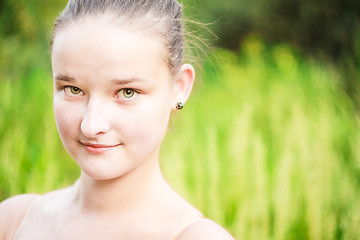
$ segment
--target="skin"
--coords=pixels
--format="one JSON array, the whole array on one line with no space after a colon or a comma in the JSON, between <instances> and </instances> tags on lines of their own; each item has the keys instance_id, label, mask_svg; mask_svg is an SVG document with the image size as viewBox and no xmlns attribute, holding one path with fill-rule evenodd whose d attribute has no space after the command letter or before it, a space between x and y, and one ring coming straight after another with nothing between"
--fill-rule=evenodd
<instances>
[{"instance_id":1,"label":"skin","mask_svg":"<svg viewBox=\"0 0 360 240\"><path fill-rule=\"evenodd\" d=\"M172 74L164 60L168 54L160 38L150 31L136 31L136 26L116 25L110 15L94 17L87 17L60 30L55 37L52 56L54 83L54 112L59 133L65 147L81 169L81 176L73 186L43 195L20 195L9 199L0 204L0 239L137 239L186 239L233 239L226 231L214 222L206 219L195 221L202 215L173 191L162 177L159 166L159 149L166 131L171 111L175 110L176 103L180 101L185 102L190 94L195 75L192 65L184 64L176 75ZM190 227L185 227L194 222Z\"/></svg>"}]
</instances>

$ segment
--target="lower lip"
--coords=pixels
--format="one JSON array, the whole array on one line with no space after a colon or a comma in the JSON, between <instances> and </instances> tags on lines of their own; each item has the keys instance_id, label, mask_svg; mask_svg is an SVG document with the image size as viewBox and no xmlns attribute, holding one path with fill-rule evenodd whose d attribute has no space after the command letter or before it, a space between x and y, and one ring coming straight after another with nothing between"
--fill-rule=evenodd
<instances>
[{"instance_id":1,"label":"lower lip","mask_svg":"<svg viewBox=\"0 0 360 240\"><path fill-rule=\"evenodd\" d=\"M105 147L95 147L91 146L83 145L84 149L88 152L94 154L101 154L111 150L119 146L120 145Z\"/></svg>"}]
</instances>

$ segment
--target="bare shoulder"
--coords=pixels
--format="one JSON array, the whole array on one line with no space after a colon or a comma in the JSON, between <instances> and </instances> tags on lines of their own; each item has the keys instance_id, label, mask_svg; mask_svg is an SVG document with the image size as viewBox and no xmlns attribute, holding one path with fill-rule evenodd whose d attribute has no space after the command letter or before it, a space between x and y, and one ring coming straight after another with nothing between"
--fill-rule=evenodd
<instances>
[{"instance_id":1,"label":"bare shoulder","mask_svg":"<svg viewBox=\"0 0 360 240\"><path fill-rule=\"evenodd\" d=\"M0 239L7 239L7 235L8 236L14 233L21 221L30 205L39 195L33 194L21 194L23 195L18 195L10 198L0 203Z\"/></svg>"},{"instance_id":2,"label":"bare shoulder","mask_svg":"<svg viewBox=\"0 0 360 240\"><path fill-rule=\"evenodd\" d=\"M234 240L234 238L222 227L216 223L211 220L207 219L202 219L202 220L195 223L189 227L179 236L177 240L200 240L204 239L209 240Z\"/></svg>"},{"instance_id":3,"label":"bare shoulder","mask_svg":"<svg viewBox=\"0 0 360 240\"><path fill-rule=\"evenodd\" d=\"M39 195L33 194L22 194L7 199L0 203L0 223L4 223L2 221L10 222L8 221L10 220L15 220L19 218L21 219L26 212L29 206ZM4 224L0 224L1 227Z\"/></svg>"}]
</instances>

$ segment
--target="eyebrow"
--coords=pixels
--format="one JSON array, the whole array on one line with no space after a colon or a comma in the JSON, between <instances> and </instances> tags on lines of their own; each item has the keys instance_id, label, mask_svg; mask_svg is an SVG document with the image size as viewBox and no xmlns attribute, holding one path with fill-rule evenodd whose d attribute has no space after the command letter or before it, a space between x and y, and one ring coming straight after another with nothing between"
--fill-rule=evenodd
<instances>
[{"instance_id":1,"label":"eyebrow","mask_svg":"<svg viewBox=\"0 0 360 240\"><path fill-rule=\"evenodd\" d=\"M59 80L69 82L76 82L75 78L64 75L56 75L54 79L57 80Z\"/></svg>"},{"instance_id":2,"label":"eyebrow","mask_svg":"<svg viewBox=\"0 0 360 240\"><path fill-rule=\"evenodd\" d=\"M125 85L130 83L139 82L150 82L144 79L138 78L130 78L128 79L115 79L111 80L112 83L116 85Z\"/></svg>"},{"instance_id":3,"label":"eyebrow","mask_svg":"<svg viewBox=\"0 0 360 240\"><path fill-rule=\"evenodd\" d=\"M110 81L115 85L125 85L136 82L149 82L148 80L140 78L130 78L126 79L114 79ZM60 81L72 82L76 82L76 79L72 77L64 75L58 74L60 75L56 75L54 79Z\"/></svg>"}]
</instances>

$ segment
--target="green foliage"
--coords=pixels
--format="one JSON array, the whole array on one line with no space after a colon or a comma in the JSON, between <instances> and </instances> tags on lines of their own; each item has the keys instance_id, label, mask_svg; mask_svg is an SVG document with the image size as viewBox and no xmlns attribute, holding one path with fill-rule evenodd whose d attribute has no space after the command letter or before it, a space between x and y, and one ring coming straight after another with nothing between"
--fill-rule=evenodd
<instances>
[{"instance_id":1,"label":"green foliage","mask_svg":"<svg viewBox=\"0 0 360 240\"><path fill-rule=\"evenodd\" d=\"M339 75L332 66L302 59L284 44L269 48L255 38L248 38L238 55L222 50L213 51L203 66L192 96L184 109L174 117L162 149L161 162L164 174L174 188L208 216L226 227L238 239L354 239L360 235L360 204L358 200L360 196L360 152L356 146L360 144L359 119L349 99L339 86ZM16 59L20 65L9 65L14 71L2 71L0 105L0 200L23 192L35 192L42 193L72 184L79 175L79 171L62 146L57 133L52 110L52 91L50 66L37 59L46 59L43 48L25 47L8 49L7 57L22 56ZM20 54L23 49L26 54Z\"/></svg>"},{"instance_id":2,"label":"green foliage","mask_svg":"<svg viewBox=\"0 0 360 240\"><path fill-rule=\"evenodd\" d=\"M205 64L203 77L206 81L199 84L189 102L176 119L163 148L163 160L162 165L170 182L210 217L227 226L237 239L355 239L360 233L358 226L360 219L359 187L360 181L359 160L359 121L351 102L338 85L338 75L331 66L301 60L286 46L278 46L271 49L265 49L264 45L253 37L244 42L240 56L219 50L210 56L211 60Z\"/></svg>"},{"instance_id":3,"label":"green foliage","mask_svg":"<svg viewBox=\"0 0 360 240\"><path fill-rule=\"evenodd\" d=\"M238 49L240 43L247 35L256 33L269 41L291 43L313 54L323 54L337 58L344 52L348 52L354 50L355 38L360 29L358 15L360 11L360 6L356 0L345 0L341 1L329 0L321 0L317 1L307 0L255 0L251 1L241 0L225 0L221 1L211 0L204 1L198 0L183 0L185 7L186 13L197 16L204 22L210 22L214 23L214 30L220 38L220 45L227 48L234 49Z\"/></svg>"},{"instance_id":4,"label":"green foliage","mask_svg":"<svg viewBox=\"0 0 360 240\"><path fill-rule=\"evenodd\" d=\"M0 3L0 36L14 36L25 39L28 41L38 41L40 37L45 37L49 38L50 34L49 30L50 30L54 20L60 9L66 5L67 0L54 0L50 1L42 0L33 1L19 0L2 0Z\"/></svg>"},{"instance_id":5,"label":"green foliage","mask_svg":"<svg viewBox=\"0 0 360 240\"><path fill-rule=\"evenodd\" d=\"M251 35L255 34L271 44L285 43L290 44L304 55L317 59L325 60L336 64L340 70L341 78L341 84L356 105L360 110L360 50L359 46L360 24L360 4L355 0L343 0L339 1L333 0L254 0L250 1L244 0L224 0L220 1L214 0L183 0L186 15L194 16L202 22L209 23L212 30L218 37L217 46L237 51L242 41ZM213 39L209 34L203 33L204 36Z\"/></svg>"}]
</instances>

